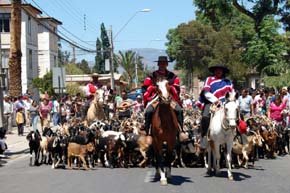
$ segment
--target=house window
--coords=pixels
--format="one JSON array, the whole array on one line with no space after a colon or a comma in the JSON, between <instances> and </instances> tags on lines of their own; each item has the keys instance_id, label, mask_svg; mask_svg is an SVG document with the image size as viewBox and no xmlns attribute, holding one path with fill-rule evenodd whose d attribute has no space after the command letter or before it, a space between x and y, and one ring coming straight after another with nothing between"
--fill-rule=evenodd
<instances>
[{"instance_id":1,"label":"house window","mask_svg":"<svg viewBox=\"0 0 290 193\"><path fill-rule=\"evenodd\" d=\"M28 60L29 68L32 69L32 50L29 49L29 55Z\"/></svg>"},{"instance_id":2,"label":"house window","mask_svg":"<svg viewBox=\"0 0 290 193\"><path fill-rule=\"evenodd\" d=\"M56 67L57 66L57 62L56 57L55 55L54 58L53 67Z\"/></svg>"},{"instance_id":3,"label":"house window","mask_svg":"<svg viewBox=\"0 0 290 193\"><path fill-rule=\"evenodd\" d=\"M28 35L31 36L31 17L29 15L28 20Z\"/></svg>"},{"instance_id":4,"label":"house window","mask_svg":"<svg viewBox=\"0 0 290 193\"><path fill-rule=\"evenodd\" d=\"M1 50L2 58L2 67L4 68L8 68L9 56L9 50L5 49L3 49Z\"/></svg>"},{"instance_id":5,"label":"house window","mask_svg":"<svg viewBox=\"0 0 290 193\"><path fill-rule=\"evenodd\" d=\"M10 32L10 13L0 13L0 32Z\"/></svg>"}]
</instances>

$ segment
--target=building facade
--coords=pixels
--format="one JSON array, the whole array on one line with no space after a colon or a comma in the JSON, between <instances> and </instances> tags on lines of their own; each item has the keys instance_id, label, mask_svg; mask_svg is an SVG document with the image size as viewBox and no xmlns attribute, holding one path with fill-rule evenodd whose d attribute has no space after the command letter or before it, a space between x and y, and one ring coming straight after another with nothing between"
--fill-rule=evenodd
<instances>
[{"instance_id":1,"label":"building facade","mask_svg":"<svg viewBox=\"0 0 290 193\"><path fill-rule=\"evenodd\" d=\"M30 4L22 4L21 15L21 53L22 51L21 66L22 94L32 89L32 80L37 77L41 77L53 67L57 65L57 51L58 39L56 33L57 29L57 25L62 23L53 18L41 17L42 12L38 9ZM11 14L11 4L3 1L4 2L0 1L0 37L1 39L0 44L2 67L8 77L9 66L8 68L10 46L10 36ZM9 84L9 78L6 79L6 84Z\"/></svg>"}]
</instances>

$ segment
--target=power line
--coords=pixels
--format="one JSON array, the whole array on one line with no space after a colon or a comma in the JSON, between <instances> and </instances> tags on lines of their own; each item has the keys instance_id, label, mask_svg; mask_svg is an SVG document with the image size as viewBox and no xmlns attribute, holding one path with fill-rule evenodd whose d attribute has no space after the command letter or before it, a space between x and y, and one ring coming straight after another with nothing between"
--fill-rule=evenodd
<instances>
[{"instance_id":1,"label":"power line","mask_svg":"<svg viewBox=\"0 0 290 193\"><path fill-rule=\"evenodd\" d=\"M74 14L72 13L70 8L65 6L65 5L58 1L51 1L54 3L58 4L58 7L59 5L62 9L63 10L70 16L76 18L78 21L78 25L79 23L82 27L84 23L84 22L83 18L81 18L78 16L76 15L79 15L80 14L75 15L77 14ZM96 33L96 31L88 29L94 33ZM33 2L35 1L33 0L32 0ZM74 21L76 20L71 20ZM82 13L81 15L83 15Z\"/></svg>"},{"instance_id":2,"label":"power line","mask_svg":"<svg viewBox=\"0 0 290 193\"><path fill-rule=\"evenodd\" d=\"M65 37L67 38L65 38L61 36L51 29L45 25L40 21L39 22L39 18L35 17L34 16L35 21L39 24L45 28L51 33L55 35L60 39L65 41L70 44L80 49L88 52L92 52L94 53L97 51L89 49L81 46L82 45L79 45L72 41L66 40L70 38ZM22 8L23 10L27 12L23 6ZM26 0L22 0L28 4ZM63 35L65 36L64 33Z\"/></svg>"},{"instance_id":3,"label":"power line","mask_svg":"<svg viewBox=\"0 0 290 193\"><path fill-rule=\"evenodd\" d=\"M84 41L72 33L68 30L62 26L60 26L62 29L71 35L75 38L84 43L90 46L95 46ZM33 0L30 1L34 2L35 5L44 13L49 17L52 17L44 10ZM26 0L24 0L26 2L27 4ZM66 38L68 38L67 35ZM62 34L64 35L63 32Z\"/></svg>"}]
</instances>

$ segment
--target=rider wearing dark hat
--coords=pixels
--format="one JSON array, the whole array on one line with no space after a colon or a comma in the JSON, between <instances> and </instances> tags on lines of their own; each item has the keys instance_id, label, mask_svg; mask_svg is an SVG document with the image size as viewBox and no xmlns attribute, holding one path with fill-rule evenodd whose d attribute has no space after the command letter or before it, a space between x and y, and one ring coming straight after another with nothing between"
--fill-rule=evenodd
<instances>
[{"instance_id":1,"label":"rider wearing dark hat","mask_svg":"<svg viewBox=\"0 0 290 193\"><path fill-rule=\"evenodd\" d=\"M143 98L144 102L144 107L146 107L145 114L145 131L148 136L152 117L153 116L154 108L151 104L147 104L157 96L155 82L158 79L163 78L167 80L168 80L170 86L170 90L172 97L172 99L176 102L175 109L176 115L181 128L182 130L183 122L183 113L179 96L180 88L180 80L174 73L167 70L168 62L170 62L167 58L167 56L159 56L157 61L155 61L158 65L159 69L155 71L149 76L145 79L142 87L143 89L144 94Z\"/></svg>"},{"instance_id":2,"label":"rider wearing dark hat","mask_svg":"<svg viewBox=\"0 0 290 193\"><path fill-rule=\"evenodd\" d=\"M202 140L201 147L204 148L206 144L205 137L207 133L209 127L210 119L210 108L211 104L220 104L220 103L225 101L225 97L227 93L232 91L233 90L233 86L230 80L226 78L225 78L227 73L229 73L229 69L225 66L221 64L217 64L219 65L215 65L208 68L212 75L206 78L203 89L202 89L199 100L197 104L202 110L201 131Z\"/></svg>"}]
</instances>

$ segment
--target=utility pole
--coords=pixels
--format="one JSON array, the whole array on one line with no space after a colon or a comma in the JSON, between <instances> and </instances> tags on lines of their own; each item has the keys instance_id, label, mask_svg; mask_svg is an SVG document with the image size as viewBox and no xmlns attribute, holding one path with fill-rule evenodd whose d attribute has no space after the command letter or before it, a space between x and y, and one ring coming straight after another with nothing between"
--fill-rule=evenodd
<instances>
[{"instance_id":1,"label":"utility pole","mask_svg":"<svg viewBox=\"0 0 290 193\"><path fill-rule=\"evenodd\" d=\"M4 78L4 76L3 78L4 73L2 73L2 54L1 39L1 30L0 33L0 74L1 72L0 81L0 129L4 128L3 127L3 119L4 121L3 113L4 109L3 108L3 95L4 81L3 83Z\"/></svg>"},{"instance_id":2,"label":"utility pole","mask_svg":"<svg viewBox=\"0 0 290 193\"><path fill-rule=\"evenodd\" d=\"M21 0L12 0L11 2L12 6L11 13L11 19L10 40L10 44L9 65L9 88L9 95L12 96L18 96L22 94L22 90L21 71L21 55L22 57L21 48Z\"/></svg>"},{"instance_id":3,"label":"utility pole","mask_svg":"<svg viewBox=\"0 0 290 193\"><path fill-rule=\"evenodd\" d=\"M113 48L114 48L113 45L113 35L112 26L110 26L110 31L109 29L110 35L109 34L110 40L110 65L111 81L111 87L113 91L115 88L114 73L114 68L113 64L114 60L113 61L114 56L113 53L114 55Z\"/></svg>"},{"instance_id":4,"label":"utility pole","mask_svg":"<svg viewBox=\"0 0 290 193\"><path fill-rule=\"evenodd\" d=\"M138 53L136 50L135 63L135 88L138 88L138 54L136 53Z\"/></svg>"},{"instance_id":5,"label":"utility pole","mask_svg":"<svg viewBox=\"0 0 290 193\"><path fill-rule=\"evenodd\" d=\"M76 61L76 56L75 47L76 46L72 45L72 49L73 57L72 61L75 65Z\"/></svg>"}]
</instances>

